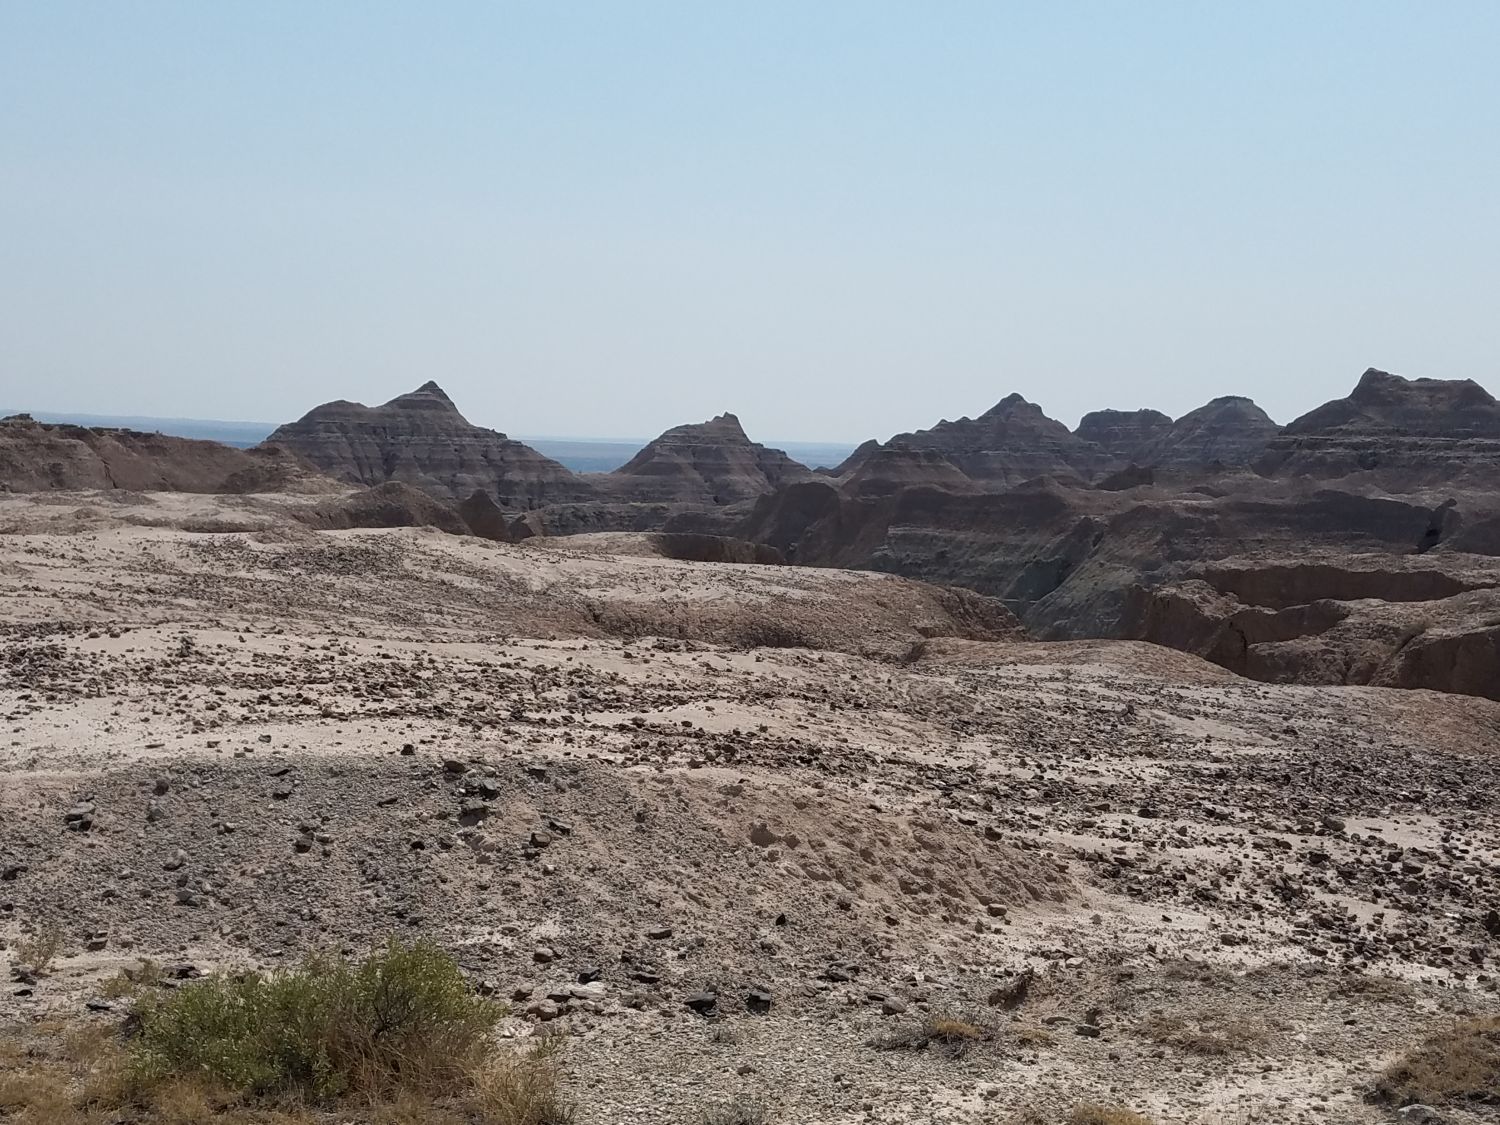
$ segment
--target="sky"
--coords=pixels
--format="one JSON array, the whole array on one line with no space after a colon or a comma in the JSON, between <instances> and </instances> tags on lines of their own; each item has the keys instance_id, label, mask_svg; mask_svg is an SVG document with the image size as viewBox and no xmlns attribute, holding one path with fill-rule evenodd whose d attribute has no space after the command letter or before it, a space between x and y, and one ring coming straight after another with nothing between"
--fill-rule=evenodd
<instances>
[{"instance_id":1,"label":"sky","mask_svg":"<svg viewBox=\"0 0 1500 1125\"><path fill-rule=\"evenodd\" d=\"M1153 407L1177 416L1221 393L1249 394L1281 422L1350 390L1365 367L1500 386L1500 4L1483 2L1036 3L853 0L426 2L0 0L0 403L35 410L282 421L332 398L378 403L435 378L472 421L514 433L638 437L733 410L754 438L861 441L981 412L1016 391L1072 426L1087 409Z\"/></svg>"}]
</instances>

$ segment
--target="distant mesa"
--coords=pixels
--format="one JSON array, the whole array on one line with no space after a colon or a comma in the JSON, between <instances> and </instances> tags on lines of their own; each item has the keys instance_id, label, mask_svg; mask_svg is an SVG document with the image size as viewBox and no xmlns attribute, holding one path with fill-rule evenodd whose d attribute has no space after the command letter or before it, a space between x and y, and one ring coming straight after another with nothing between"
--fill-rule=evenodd
<instances>
[{"instance_id":1,"label":"distant mesa","mask_svg":"<svg viewBox=\"0 0 1500 1125\"><path fill-rule=\"evenodd\" d=\"M1262 474L1336 479L1359 473L1373 473L1390 483L1401 485L1451 483L1469 481L1500 485L1500 403L1473 380L1408 379L1372 368L1367 370L1349 396L1325 404L1291 422L1267 447L1255 466Z\"/></svg>"},{"instance_id":2,"label":"distant mesa","mask_svg":"<svg viewBox=\"0 0 1500 1125\"><path fill-rule=\"evenodd\" d=\"M1325 404L1291 422L1284 431L1290 436L1345 431L1361 433L1385 432L1406 437L1469 438L1500 439L1500 403L1479 384L1471 380L1410 379L1372 368L1366 370L1349 396Z\"/></svg>"},{"instance_id":3,"label":"distant mesa","mask_svg":"<svg viewBox=\"0 0 1500 1125\"><path fill-rule=\"evenodd\" d=\"M1095 445L1112 460L1120 462L1136 462L1172 430L1173 422L1172 417L1153 409L1141 409L1130 411L1106 409L1085 414L1074 433L1079 438Z\"/></svg>"}]
</instances>

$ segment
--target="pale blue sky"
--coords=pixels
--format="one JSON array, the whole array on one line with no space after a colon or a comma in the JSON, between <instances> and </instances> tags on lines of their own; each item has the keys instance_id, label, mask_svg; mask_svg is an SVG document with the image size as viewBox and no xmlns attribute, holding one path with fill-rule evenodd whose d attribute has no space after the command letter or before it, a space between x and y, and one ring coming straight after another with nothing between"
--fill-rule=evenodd
<instances>
[{"instance_id":1,"label":"pale blue sky","mask_svg":"<svg viewBox=\"0 0 1500 1125\"><path fill-rule=\"evenodd\" d=\"M981 411L1016 390L1072 425L1089 408L1153 406L1177 415L1220 393L1249 393L1281 421L1350 389L1364 367L1500 383L1500 3L1004 3L752 2L320 3L0 0L0 402L51 410L282 420L335 396L377 402L435 377L473 420L517 433L640 435L733 409L755 437L860 440Z\"/></svg>"}]
</instances>

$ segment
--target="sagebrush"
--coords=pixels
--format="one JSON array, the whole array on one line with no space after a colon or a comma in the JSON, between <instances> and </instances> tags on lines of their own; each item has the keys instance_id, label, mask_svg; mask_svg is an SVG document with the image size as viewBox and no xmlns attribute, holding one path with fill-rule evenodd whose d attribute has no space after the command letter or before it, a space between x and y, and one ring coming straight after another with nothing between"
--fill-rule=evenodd
<instances>
[{"instance_id":1,"label":"sagebrush","mask_svg":"<svg viewBox=\"0 0 1500 1125\"><path fill-rule=\"evenodd\" d=\"M399 1091L437 1092L463 1085L489 1052L490 1034L504 1010L474 994L453 959L428 942L404 945L394 942L360 962L317 955L292 968L265 973L212 976L167 994L146 995L136 1007L139 1033L131 1049L131 1073L146 1084L180 1077L208 1081L227 1089L259 1095L293 1092L320 1101L356 1092L384 1096Z\"/></svg>"}]
</instances>

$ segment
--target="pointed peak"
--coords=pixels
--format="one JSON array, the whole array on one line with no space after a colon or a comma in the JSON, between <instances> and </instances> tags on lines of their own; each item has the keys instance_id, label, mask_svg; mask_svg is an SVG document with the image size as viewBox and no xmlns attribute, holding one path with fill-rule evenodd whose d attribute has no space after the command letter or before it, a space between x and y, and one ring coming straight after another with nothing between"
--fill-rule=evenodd
<instances>
[{"instance_id":1,"label":"pointed peak","mask_svg":"<svg viewBox=\"0 0 1500 1125\"><path fill-rule=\"evenodd\" d=\"M435 381L429 380L414 391L395 397L384 405L386 409L415 410L459 414L455 405L449 397Z\"/></svg>"},{"instance_id":2,"label":"pointed peak","mask_svg":"<svg viewBox=\"0 0 1500 1125\"><path fill-rule=\"evenodd\" d=\"M734 444L751 444L735 414L726 412L703 422L682 424L666 430L650 443L647 448L660 443L676 443L683 440L700 441L706 440Z\"/></svg>"},{"instance_id":3,"label":"pointed peak","mask_svg":"<svg viewBox=\"0 0 1500 1125\"><path fill-rule=\"evenodd\" d=\"M1040 407L1026 399L1020 393L1011 393L1003 398L993 407L980 416L986 418L1012 414L1023 411L1040 415L1042 412Z\"/></svg>"},{"instance_id":4,"label":"pointed peak","mask_svg":"<svg viewBox=\"0 0 1500 1125\"><path fill-rule=\"evenodd\" d=\"M702 424L704 429L741 440L749 441L737 416L730 412L725 412Z\"/></svg>"},{"instance_id":5,"label":"pointed peak","mask_svg":"<svg viewBox=\"0 0 1500 1125\"><path fill-rule=\"evenodd\" d=\"M1378 386L1407 381L1401 377L1380 369L1369 367L1362 373L1356 388Z\"/></svg>"}]
</instances>

